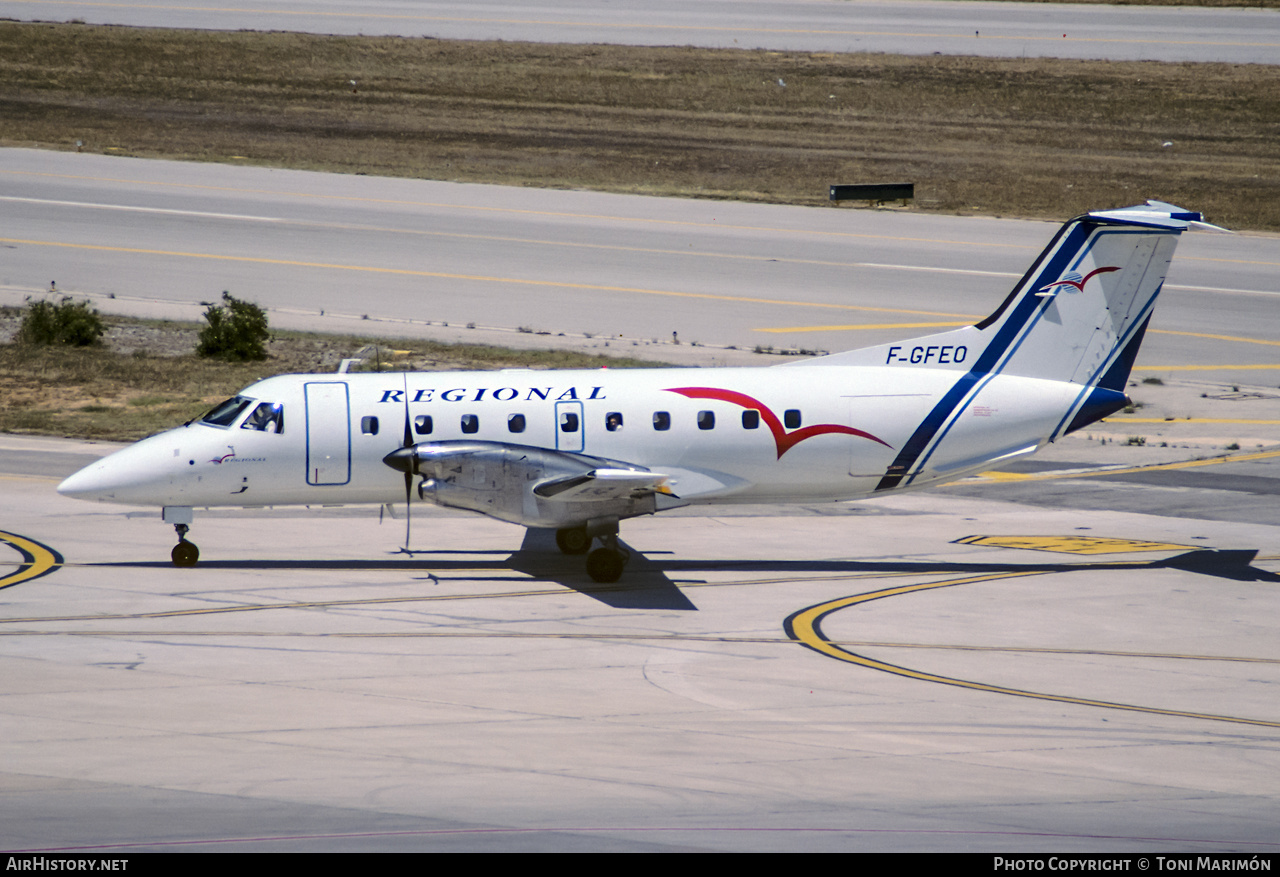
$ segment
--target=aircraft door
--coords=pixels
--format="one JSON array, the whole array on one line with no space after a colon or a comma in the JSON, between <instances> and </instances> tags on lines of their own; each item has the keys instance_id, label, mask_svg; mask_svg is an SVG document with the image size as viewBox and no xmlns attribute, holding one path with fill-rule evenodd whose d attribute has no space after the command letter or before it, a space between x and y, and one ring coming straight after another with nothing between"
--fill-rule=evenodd
<instances>
[{"instance_id":1,"label":"aircraft door","mask_svg":"<svg viewBox=\"0 0 1280 877\"><path fill-rule=\"evenodd\" d=\"M582 452L584 448L584 437L585 425L583 417L583 404L579 401L562 401L555 404L556 424L556 450L571 452Z\"/></svg>"},{"instance_id":2,"label":"aircraft door","mask_svg":"<svg viewBox=\"0 0 1280 877\"><path fill-rule=\"evenodd\" d=\"M306 480L309 485L342 485L350 482L351 447L348 385L344 382L309 382L304 385L306 417Z\"/></svg>"}]
</instances>

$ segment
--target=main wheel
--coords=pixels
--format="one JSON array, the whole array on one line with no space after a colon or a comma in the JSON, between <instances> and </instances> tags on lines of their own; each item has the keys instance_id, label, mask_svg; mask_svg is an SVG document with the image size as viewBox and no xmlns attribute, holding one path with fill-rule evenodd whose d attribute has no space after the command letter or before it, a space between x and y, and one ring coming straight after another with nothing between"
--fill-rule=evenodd
<instances>
[{"instance_id":1,"label":"main wheel","mask_svg":"<svg viewBox=\"0 0 1280 877\"><path fill-rule=\"evenodd\" d=\"M556 543L561 552L567 555L579 555L587 553L592 543L592 538L587 535L585 527L577 527L556 530Z\"/></svg>"},{"instance_id":2,"label":"main wheel","mask_svg":"<svg viewBox=\"0 0 1280 877\"><path fill-rule=\"evenodd\" d=\"M618 551L607 548L601 548L589 553L586 562L586 569L590 577L597 583L613 583L618 581L622 574L625 563L625 556Z\"/></svg>"},{"instance_id":3,"label":"main wheel","mask_svg":"<svg viewBox=\"0 0 1280 877\"><path fill-rule=\"evenodd\" d=\"M174 565L180 567L192 567L196 565L199 557L199 552L198 547L194 544L185 540L181 540L173 549L171 553L171 558Z\"/></svg>"}]
</instances>

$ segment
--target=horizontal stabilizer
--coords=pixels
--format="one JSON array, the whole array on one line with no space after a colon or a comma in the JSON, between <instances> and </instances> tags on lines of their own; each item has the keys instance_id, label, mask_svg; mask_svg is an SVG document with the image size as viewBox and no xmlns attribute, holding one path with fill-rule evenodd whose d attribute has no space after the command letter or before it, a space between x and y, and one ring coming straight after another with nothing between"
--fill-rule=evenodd
<instances>
[{"instance_id":1,"label":"horizontal stabilizer","mask_svg":"<svg viewBox=\"0 0 1280 877\"><path fill-rule=\"evenodd\" d=\"M1204 221L1201 212L1189 211L1171 204L1149 199L1145 204L1111 210L1095 211L1087 215L1091 217L1110 220L1123 223L1129 222L1139 224L1173 229L1181 231L1191 229L1230 233L1229 230Z\"/></svg>"},{"instance_id":2,"label":"horizontal stabilizer","mask_svg":"<svg viewBox=\"0 0 1280 877\"><path fill-rule=\"evenodd\" d=\"M1259 552L1249 549L1230 550L1214 549L1201 549L1191 551L1153 563L1152 567L1172 568L1192 572L1238 581L1280 582L1280 576L1252 565Z\"/></svg>"}]
</instances>

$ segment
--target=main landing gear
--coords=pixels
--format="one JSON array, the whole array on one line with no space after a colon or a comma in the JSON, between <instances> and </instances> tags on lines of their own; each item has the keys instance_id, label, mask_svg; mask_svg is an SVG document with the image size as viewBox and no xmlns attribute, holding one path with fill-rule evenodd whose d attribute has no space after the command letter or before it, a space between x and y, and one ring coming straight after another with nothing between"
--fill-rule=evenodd
<instances>
[{"instance_id":1,"label":"main landing gear","mask_svg":"<svg viewBox=\"0 0 1280 877\"><path fill-rule=\"evenodd\" d=\"M597 583L613 583L619 580L629 558L628 554L616 547L616 537L611 537L606 540L606 545L588 554L586 562L586 569L590 577Z\"/></svg>"},{"instance_id":2,"label":"main landing gear","mask_svg":"<svg viewBox=\"0 0 1280 877\"><path fill-rule=\"evenodd\" d=\"M629 559L629 552L618 546L618 527L617 518L604 521L594 521L582 526L556 530L556 544L565 555L586 555L586 571L593 581L604 584L618 582ZM603 546L587 554L594 540L598 536Z\"/></svg>"},{"instance_id":3,"label":"main landing gear","mask_svg":"<svg viewBox=\"0 0 1280 877\"><path fill-rule=\"evenodd\" d=\"M579 527L556 530L556 543L561 552L567 555L579 555L586 554L590 549L592 542L592 537L588 535L585 527Z\"/></svg>"},{"instance_id":4,"label":"main landing gear","mask_svg":"<svg viewBox=\"0 0 1280 877\"><path fill-rule=\"evenodd\" d=\"M189 525L182 523L176 523L174 527L179 539L178 544L172 549L171 558L174 565L180 567L194 567L199 559L199 551L196 545L186 540L185 536L189 529Z\"/></svg>"}]
</instances>

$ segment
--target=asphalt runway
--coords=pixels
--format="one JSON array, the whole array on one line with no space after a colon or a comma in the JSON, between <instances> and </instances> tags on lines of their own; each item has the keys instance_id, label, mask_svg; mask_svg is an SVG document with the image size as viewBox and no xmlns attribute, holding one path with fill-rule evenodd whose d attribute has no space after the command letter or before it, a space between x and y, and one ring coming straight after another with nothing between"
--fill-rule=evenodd
<instances>
[{"instance_id":1,"label":"asphalt runway","mask_svg":"<svg viewBox=\"0 0 1280 877\"><path fill-rule=\"evenodd\" d=\"M474 3L380 0L355 4L330 0L271 0L214 7L196 2L78 2L74 0L5 0L0 14L22 20L49 20L180 28L273 30L443 38L753 48L778 50L1081 58L1275 64L1280 57L1280 19L1273 10L1106 6L964 2L866 2L862 0L750 0L704 0L695 4L661 0L616 4L590 0L528 3L514 0Z\"/></svg>"},{"instance_id":2,"label":"asphalt runway","mask_svg":"<svg viewBox=\"0 0 1280 877\"><path fill-rule=\"evenodd\" d=\"M922 215L907 212L804 208L459 184L10 149L0 151L0 303L15 304L48 290L88 297L102 310L193 319L225 289L267 307L276 326L546 345L547 340L665 361L742 363L758 348L838 351L917 336L973 322L992 312L1056 231L1058 223ZM1184 234L1138 365L1148 373L1274 387L1280 380L1280 239L1271 234Z\"/></svg>"},{"instance_id":3,"label":"asphalt runway","mask_svg":"<svg viewBox=\"0 0 1280 877\"><path fill-rule=\"evenodd\" d=\"M0 435L0 783L5 851L280 850L921 850L1276 854L1280 807L1277 603L1280 597L1280 449L1274 236L1185 235L1130 393L1145 404L1020 465L929 493L848 504L696 510L625 522L622 537L637 555L619 586L597 587L541 533L417 506L410 554L400 553L405 524L364 508L196 512L201 566L177 571L166 560L174 535L155 512L76 502L56 495L57 481L111 447L56 439ZM224 287L269 303L273 321L595 346L605 343L687 363L782 359L727 349L765 337L857 346L993 308L1056 227L1049 224L502 189L7 150L0 153L4 301L57 287L133 313L193 315ZM525 321L552 336L515 331Z\"/></svg>"}]
</instances>

